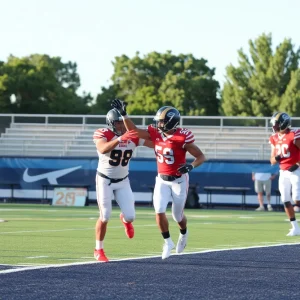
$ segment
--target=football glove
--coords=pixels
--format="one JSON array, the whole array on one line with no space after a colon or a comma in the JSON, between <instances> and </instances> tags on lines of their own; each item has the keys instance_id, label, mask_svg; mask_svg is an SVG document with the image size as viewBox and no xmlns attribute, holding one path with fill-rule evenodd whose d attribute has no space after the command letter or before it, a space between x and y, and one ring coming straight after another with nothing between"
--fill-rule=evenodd
<instances>
[{"instance_id":1,"label":"football glove","mask_svg":"<svg viewBox=\"0 0 300 300\"><path fill-rule=\"evenodd\" d=\"M126 142L135 138L138 138L137 132L133 130L129 131L128 131L121 136L118 137L118 141L121 142Z\"/></svg>"},{"instance_id":2,"label":"football glove","mask_svg":"<svg viewBox=\"0 0 300 300\"><path fill-rule=\"evenodd\" d=\"M295 164L291 166L288 170L288 171L293 172L299 168L299 165L297 164Z\"/></svg>"},{"instance_id":3,"label":"football glove","mask_svg":"<svg viewBox=\"0 0 300 300\"><path fill-rule=\"evenodd\" d=\"M178 173L183 174L190 172L194 167L192 167L194 166L190 164L186 164L177 169Z\"/></svg>"},{"instance_id":4,"label":"football glove","mask_svg":"<svg viewBox=\"0 0 300 300\"><path fill-rule=\"evenodd\" d=\"M278 162L280 162L281 158L282 158L281 155L277 155L276 157L275 155L275 160Z\"/></svg>"},{"instance_id":5,"label":"football glove","mask_svg":"<svg viewBox=\"0 0 300 300\"><path fill-rule=\"evenodd\" d=\"M126 106L125 102L118 99L114 99L112 102L111 106L119 111L122 116L126 116L127 114L126 110Z\"/></svg>"}]
</instances>

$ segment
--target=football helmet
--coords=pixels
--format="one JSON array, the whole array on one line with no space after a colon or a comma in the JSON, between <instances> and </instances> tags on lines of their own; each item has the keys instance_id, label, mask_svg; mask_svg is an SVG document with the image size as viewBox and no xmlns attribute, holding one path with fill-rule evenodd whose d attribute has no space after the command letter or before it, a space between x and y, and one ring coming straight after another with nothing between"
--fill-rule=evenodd
<instances>
[{"instance_id":1,"label":"football helmet","mask_svg":"<svg viewBox=\"0 0 300 300\"><path fill-rule=\"evenodd\" d=\"M158 131L163 132L167 132L177 127L180 121L180 115L179 111L175 108L170 106L162 106L157 112L154 118L155 124L156 127ZM158 126L160 122L164 125L162 125Z\"/></svg>"},{"instance_id":2,"label":"football helmet","mask_svg":"<svg viewBox=\"0 0 300 300\"><path fill-rule=\"evenodd\" d=\"M273 132L282 132L291 127L291 120L290 116L287 113L277 112L272 115L270 122L271 123Z\"/></svg>"},{"instance_id":3,"label":"football helmet","mask_svg":"<svg viewBox=\"0 0 300 300\"><path fill-rule=\"evenodd\" d=\"M106 116L106 121L109 128L118 136L119 136L123 135L126 131L126 129L123 123L123 120L121 115L118 110L114 108L109 111L108 112ZM120 122L122 123L117 123L115 122Z\"/></svg>"}]
</instances>

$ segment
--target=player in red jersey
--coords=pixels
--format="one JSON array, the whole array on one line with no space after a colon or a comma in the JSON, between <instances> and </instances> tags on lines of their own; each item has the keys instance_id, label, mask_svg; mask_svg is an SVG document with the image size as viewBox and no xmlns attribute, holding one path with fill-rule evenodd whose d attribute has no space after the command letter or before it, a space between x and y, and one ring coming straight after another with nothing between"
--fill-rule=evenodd
<instances>
[{"instance_id":1,"label":"player in red jersey","mask_svg":"<svg viewBox=\"0 0 300 300\"><path fill-rule=\"evenodd\" d=\"M134 198L128 177L129 162L136 147L142 145L153 147L152 142L139 139L135 133L131 132L127 132L121 116L117 110L113 109L108 112L106 117L108 128L104 128L96 130L93 136L93 140L96 145L99 161L97 169L96 182L96 187L97 199L100 215L95 227L96 243L96 247L94 251L94 256L96 260L103 262L109 261L104 252L104 238L106 234L107 226L112 210L112 199L115 199L121 210L120 218L125 228L126 235L132 239L134 235L134 229L132 223L135 218Z\"/></svg>"},{"instance_id":2,"label":"player in red jersey","mask_svg":"<svg viewBox=\"0 0 300 300\"><path fill-rule=\"evenodd\" d=\"M270 160L271 164L279 163L280 167L279 184L279 190L281 194L281 198L284 204L285 211L290 220L292 227L287 236L293 236L300 235L300 229L296 220L294 210L291 202L291 198L297 204L299 204L300 196L300 171L299 167L300 163L300 129L291 129L291 117L286 113L277 112L273 114L271 121L272 127L274 134L270 137L269 141L271 145L271 156Z\"/></svg>"},{"instance_id":3,"label":"player in red jersey","mask_svg":"<svg viewBox=\"0 0 300 300\"><path fill-rule=\"evenodd\" d=\"M132 121L127 116L124 102L116 98L111 105L118 109L123 118L127 130L133 130L137 133L139 137L153 142L156 156L158 172L154 190L153 203L156 214L156 221L164 239L164 243L162 255L162 259L167 259L170 255L172 250L175 246L170 236L168 220L165 213L169 202L172 202L172 213L173 219L179 224L180 233L176 248L176 253L181 253L186 246L188 237L187 222L187 217L183 214L189 186L189 178L188 173L200 165L205 161L205 157L201 150L194 144L195 139L193 134L190 130L177 127L180 120L180 114L176 108L168 106L161 107L157 112L154 119L156 126L149 125L147 130L138 129ZM196 159L190 164L186 164L186 152L188 152Z\"/></svg>"}]
</instances>

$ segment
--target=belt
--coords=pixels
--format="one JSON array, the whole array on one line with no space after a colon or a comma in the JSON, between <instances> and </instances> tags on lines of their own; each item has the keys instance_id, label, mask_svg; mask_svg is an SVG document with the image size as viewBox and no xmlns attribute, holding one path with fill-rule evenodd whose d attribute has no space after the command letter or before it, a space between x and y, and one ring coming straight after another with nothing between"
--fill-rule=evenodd
<instances>
[{"instance_id":1,"label":"belt","mask_svg":"<svg viewBox=\"0 0 300 300\"><path fill-rule=\"evenodd\" d=\"M181 177L182 176L178 176L174 175L175 176L169 175L165 175L159 174L160 177L165 181L173 181Z\"/></svg>"},{"instance_id":2,"label":"belt","mask_svg":"<svg viewBox=\"0 0 300 300\"><path fill-rule=\"evenodd\" d=\"M103 174L98 171L97 172L97 173L99 176L104 178L110 180L109 186L111 183L117 183L122 181L128 177L128 176L127 174L124 178L116 179L110 178L107 176Z\"/></svg>"}]
</instances>

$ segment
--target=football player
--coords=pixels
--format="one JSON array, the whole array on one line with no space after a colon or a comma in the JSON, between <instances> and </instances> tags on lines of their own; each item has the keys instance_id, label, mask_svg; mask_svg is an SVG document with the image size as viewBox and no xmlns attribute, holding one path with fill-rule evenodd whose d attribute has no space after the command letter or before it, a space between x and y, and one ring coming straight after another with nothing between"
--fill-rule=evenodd
<instances>
[{"instance_id":1,"label":"football player","mask_svg":"<svg viewBox=\"0 0 300 300\"><path fill-rule=\"evenodd\" d=\"M300 196L300 171L299 167L300 163L300 129L291 129L291 118L287 113L275 112L270 120L274 134L270 137L269 141L271 145L271 156L270 160L271 164L279 163L280 168L279 183L279 189L286 213L291 223L292 227L287 235L288 236L293 236L300 235L300 229L296 220L293 206L291 200L293 199L296 204L299 204Z\"/></svg>"},{"instance_id":2,"label":"football player","mask_svg":"<svg viewBox=\"0 0 300 300\"><path fill-rule=\"evenodd\" d=\"M120 114L116 109L112 109L107 114L106 119L108 128L99 129L94 132L93 139L97 149L99 160L96 177L96 189L97 199L100 215L96 223L95 231L96 239L96 247L94 251L94 255L95 259L101 262L109 261L104 252L104 240L109 219L111 215L112 207L112 199L115 199L119 206L121 211L120 218L125 228L126 235L130 239L134 237L134 229L132 223L135 218L134 198L128 177L129 162L136 147L141 145L153 147L152 142L139 139L137 135L133 132L127 132Z\"/></svg>"},{"instance_id":3,"label":"football player","mask_svg":"<svg viewBox=\"0 0 300 300\"><path fill-rule=\"evenodd\" d=\"M190 130L178 127L180 120L180 113L176 108L168 106L161 107L157 112L154 118L155 125L149 125L147 130L137 128L133 122L128 117L126 111L125 103L118 99L112 101L112 106L118 110L122 116L127 130L134 130L140 138L153 141L156 156L158 172L155 185L153 197L153 203L156 214L156 221L163 237L164 243L162 255L162 259L167 259L170 255L172 250L175 246L170 236L168 220L165 213L169 202L172 202L172 216L174 221L178 223L180 232L176 248L176 253L181 253L186 246L188 237L187 222L187 217L183 214L189 186L189 177L188 173L200 165L205 161L205 157L201 150L194 144L194 135ZM189 152L195 159L190 165L186 161L186 152Z\"/></svg>"}]
</instances>

